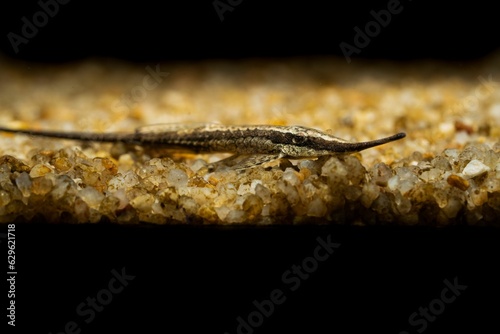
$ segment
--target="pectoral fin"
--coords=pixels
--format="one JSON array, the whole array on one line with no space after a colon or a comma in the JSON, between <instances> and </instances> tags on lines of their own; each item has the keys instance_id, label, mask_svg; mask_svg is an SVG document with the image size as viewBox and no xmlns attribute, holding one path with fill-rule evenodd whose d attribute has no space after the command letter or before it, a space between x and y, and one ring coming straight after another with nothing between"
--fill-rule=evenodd
<instances>
[{"instance_id":1,"label":"pectoral fin","mask_svg":"<svg viewBox=\"0 0 500 334\"><path fill-rule=\"evenodd\" d=\"M274 160L282 158L282 154L274 154L270 155L266 154L251 154L239 155L237 154L221 160L214 163L209 166L209 170L213 170L222 165L226 166L234 170L242 170L255 167Z\"/></svg>"}]
</instances>

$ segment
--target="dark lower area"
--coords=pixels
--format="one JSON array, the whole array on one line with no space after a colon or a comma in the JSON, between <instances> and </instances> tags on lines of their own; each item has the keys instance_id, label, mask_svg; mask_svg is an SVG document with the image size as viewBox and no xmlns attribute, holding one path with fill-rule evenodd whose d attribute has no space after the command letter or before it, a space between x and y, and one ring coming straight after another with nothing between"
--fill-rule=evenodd
<instances>
[{"instance_id":1,"label":"dark lower area","mask_svg":"<svg viewBox=\"0 0 500 334\"><path fill-rule=\"evenodd\" d=\"M98 225L51 225L18 223L16 227L16 327L14 332L61 333L67 325L68 333L130 332L147 333L159 332L192 333L238 333L238 316L254 327L241 327L239 333L353 333L370 332L393 333L409 332L442 333L462 332L491 333L498 329L498 305L500 276L497 271L500 249L498 229L466 227L435 228L413 227L282 226L270 227L140 226ZM429 309L427 316L419 314L420 307ZM6 255L6 242L2 238L1 251ZM97 298L94 310L88 298ZM305 267L293 273L293 265ZM5 292L2 303L6 309ZM8 289L4 281L2 292Z\"/></svg>"}]
</instances>

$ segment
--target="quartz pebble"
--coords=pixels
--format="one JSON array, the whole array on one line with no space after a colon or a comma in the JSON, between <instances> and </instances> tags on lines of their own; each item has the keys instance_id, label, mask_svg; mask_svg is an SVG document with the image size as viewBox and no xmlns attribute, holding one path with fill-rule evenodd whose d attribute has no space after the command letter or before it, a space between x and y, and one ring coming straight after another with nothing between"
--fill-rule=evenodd
<instances>
[{"instance_id":1,"label":"quartz pebble","mask_svg":"<svg viewBox=\"0 0 500 334\"><path fill-rule=\"evenodd\" d=\"M307 213L308 216L317 217L322 217L326 214L327 210L327 208L324 202L319 198L315 198L309 203Z\"/></svg>"},{"instance_id":2,"label":"quartz pebble","mask_svg":"<svg viewBox=\"0 0 500 334\"><path fill-rule=\"evenodd\" d=\"M91 187L86 187L79 192L79 194L82 199L89 207L94 208L98 208L100 204L104 198L104 196L102 193Z\"/></svg>"},{"instance_id":3,"label":"quartz pebble","mask_svg":"<svg viewBox=\"0 0 500 334\"><path fill-rule=\"evenodd\" d=\"M375 184L380 186L385 187L388 185L388 181L392 176L392 171L390 167L383 163L377 163L372 170L371 175L372 173L372 179Z\"/></svg>"},{"instance_id":4,"label":"quartz pebble","mask_svg":"<svg viewBox=\"0 0 500 334\"><path fill-rule=\"evenodd\" d=\"M463 174L467 177L471 178L480 175L489 171L490 171L490 167L489 167L480 161L476 159L474 159L469 162L463 170Z\"/></svg>"},{"instance_id":5,"label":"quartz pebble","mask_svg":"<svg viewBox=\"0 0 500 334\"><path fill-rule=\"evenodd\" d=\"M0 207L5 207L11 201L11 197L9 193L8 192L4 190L0 190Z\"/></svg>"},{"instance_id":6,"label":"quartz pebble","mask_svg":"<svg viewBox=\"0 0 500 334\"><path fill-rule=\"evenodd\" d=\"M16 179L16 184L18 188L21 192L24 197L29 197L31 194L31 189L32 183L28 173L24 172L22 172Z\"/></svg>"},{"instance_id":7,"label":"quartz pebble","mask_svg":"<svg viewBox=\"0 0 500 334\"><path fill-rule=\"evenodd\" d=\"M32 180L32 190L33 194L38 195L45 195L49 193L52 189L53 187L54 177L46 176L48 177L37 177Z\"/></svg>"},{"instance_id":8,"label":"quartz pebble","mask_svg":"<svg viewBox=\"0 0 500 334\"><path fill-rule=\"evenodd\" d=\"M33 167L29 174L31 178L39 177L51 172L52 170L51 168L44 164L38 164L34 166Z\"/></svg>"},{"instance_id":9,"label":"quartz pebble","mask_svg":"<svg viewBox=\"0 0 500 334\"><path fill-rule=\"evenodd\" d=\"M170 186L173 186L177 188L184 187L186 186L188 181L188 177L186 173L183 170L179 169L173 169L168 172L167 177L167 181Z\"/></svg>"}]
</instances>

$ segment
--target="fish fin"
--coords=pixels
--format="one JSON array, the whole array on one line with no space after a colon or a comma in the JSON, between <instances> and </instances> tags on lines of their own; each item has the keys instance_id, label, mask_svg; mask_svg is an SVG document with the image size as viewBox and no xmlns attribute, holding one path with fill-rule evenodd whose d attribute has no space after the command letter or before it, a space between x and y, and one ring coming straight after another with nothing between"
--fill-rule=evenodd
<instances>
[{"instance_id":1,"label":"fish fin","mask_svg":"<svg viewBox=\"0 0 500 334\"><path fill-rule=\"evenodd\" d=\"M226 158L218 161L214 163L209 166L209 170L214 170L218 167L222 165L226 166L233 170L242 170L259 166L277 159L281 158L283 154L236 154Z\"/></svg>"},{"instance_id":2,"label":"fish fin","mask_svg":"<svg viewBox=\"0 0 500 334\"><path fill-rule=\"evenodd\" d=\"M198 129L205 129L222 125L218 123L211 123L195 122L191 123L170 123L147 125L136 128L136 133L145 133L150 134L166 132L177 132L192 131Z\"/></svg>"}]
</instances>

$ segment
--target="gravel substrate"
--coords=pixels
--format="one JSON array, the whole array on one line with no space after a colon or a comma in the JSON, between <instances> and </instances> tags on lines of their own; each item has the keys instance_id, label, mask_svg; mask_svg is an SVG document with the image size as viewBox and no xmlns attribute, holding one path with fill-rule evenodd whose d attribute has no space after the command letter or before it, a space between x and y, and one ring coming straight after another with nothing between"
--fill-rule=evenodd
<instances>
[{"instance_id":1,"label":"gravel substrate","mask_svg":"<svg viewBox=\"0 0 500 334\"><path fill-rule=\"evenodd\" d=\"M320 223L430 225L441 226L453 224L500 225L500 86L498 82L500 57L495 55L483 60L465 64L422 62L407 63L369 62L349 65L341 59L298 59L294 60L147 64L135 65L106 60L94 60L58 66L41 66L0 60L0 124L5 127L26 129L99 132L132 131L139 126L162 123L219 122L225 124L301 125L323 130L350 141L368 141L401 132L408 133L405 139L351 155L324 157L314 160L284 160L241 171L222 166L213 171L207 170L207 165L228 156L224 154L192 154L116 144L89 143L0 133L0 222L43 220L62 223L106 222L127 223L283 224Z\"/></svg>"}]
</instances>

